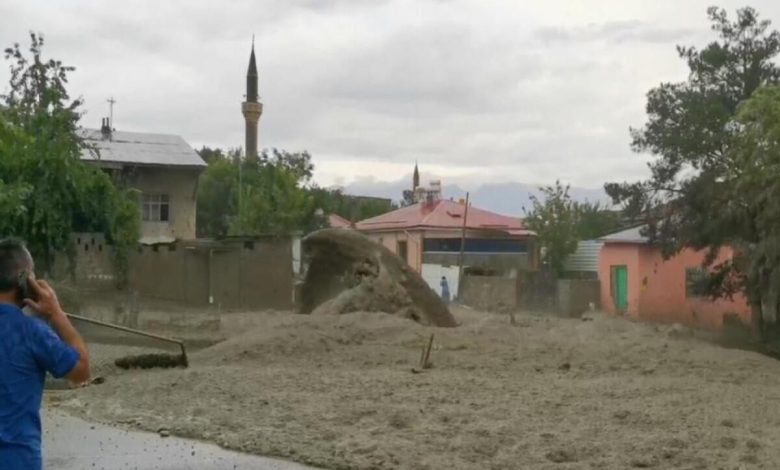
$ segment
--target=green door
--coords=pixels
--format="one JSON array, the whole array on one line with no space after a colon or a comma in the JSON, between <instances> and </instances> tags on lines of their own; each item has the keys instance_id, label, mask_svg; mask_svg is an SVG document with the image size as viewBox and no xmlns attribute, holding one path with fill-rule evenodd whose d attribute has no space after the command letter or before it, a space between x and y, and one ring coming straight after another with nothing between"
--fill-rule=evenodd
<instances>
[{"instance_id":1,"label":"green door","mask_svg":"<svg viewBox=\"0 0 780 470\"><path fill-rule=\"evenodd\" d=\"M628 303L628 284L627 267L624 265L615 265L611 267L611 284L612 296L616 310L622 313L626 311Z\"/></svg>"}]
</instances>

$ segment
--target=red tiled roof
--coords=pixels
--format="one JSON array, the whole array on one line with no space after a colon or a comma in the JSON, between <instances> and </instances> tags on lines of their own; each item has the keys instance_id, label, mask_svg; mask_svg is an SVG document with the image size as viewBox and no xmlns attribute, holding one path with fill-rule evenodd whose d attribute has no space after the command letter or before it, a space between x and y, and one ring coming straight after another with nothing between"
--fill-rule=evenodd
<instances>
[{"instance_id":1,"label":"red tiled roof","mask_svg":"<svg viewBox=\"0 0 780 470\"><path fill-rule=\"evenodd\" d=\"M461 229L463 225L463 220L465 205L458 202L447 200L440 200L430 204L419 203L409 206L375 217L361 221L356 224L357 229L363 231L380 231L397 229L404 230L421 228L442 229ZM516 235L534 234L525 228L521 219L501 215L470 206L468 212L467 229L496 230Z\"/></svg>"},{"instance_id":2,"label":"red tiled roof","mask_svg":"<svg viewBox=\"0 0 780 470\"><path fill-rule=\"evenodd\" d=\"M352 223L348 220L336 214L328 214L328 223L331 228L352 228Z\"/></svg>"}]
</instances>

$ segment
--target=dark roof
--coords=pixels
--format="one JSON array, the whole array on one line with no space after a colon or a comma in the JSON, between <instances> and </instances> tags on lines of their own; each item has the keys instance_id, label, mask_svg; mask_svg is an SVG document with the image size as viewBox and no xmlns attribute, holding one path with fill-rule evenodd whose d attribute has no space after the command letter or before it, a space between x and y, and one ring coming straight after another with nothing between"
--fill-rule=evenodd
<instances>
[{"instance_id":1,"label":"dark roof","mask_svg":"<svg viewBox=\"0 0 780 470\"><path fill-rule=\"evenodd\" d=\"M81 129L79 133L86 143L95 146L99 152L98 156L86 149L82 152L81 159L87 161L93 161L128 164L202 168L207 165L192 147L181 137L174 135L131 132L113 131L111 139L104 138L100 130L94 129Z\"/></svg>"}]
</instances>

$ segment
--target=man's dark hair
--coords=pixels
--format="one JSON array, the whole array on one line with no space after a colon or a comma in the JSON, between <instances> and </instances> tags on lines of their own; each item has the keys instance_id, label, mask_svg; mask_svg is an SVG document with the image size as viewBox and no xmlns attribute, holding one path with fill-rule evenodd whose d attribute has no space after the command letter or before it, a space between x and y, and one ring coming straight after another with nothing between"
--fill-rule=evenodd
<instances>
[{"instance_id":1,"label":"man's dark hair","mask_svg":"<svg viewBox=\"0 0 780 470\"><path fill-rule=\"evenodd\" d=\"M22 269L26 268L31 261L25 245L23 241L16 239L4 239L0 241L0 292L6 292L11 290L17 286L19 273Z\"/></svg>"}]
</instances>

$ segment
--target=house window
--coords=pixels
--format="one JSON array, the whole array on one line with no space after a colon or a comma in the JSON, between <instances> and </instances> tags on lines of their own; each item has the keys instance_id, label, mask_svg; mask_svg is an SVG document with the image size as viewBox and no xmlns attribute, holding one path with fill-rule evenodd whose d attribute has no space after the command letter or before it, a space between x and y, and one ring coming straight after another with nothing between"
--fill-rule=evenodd
<instances>
[{"instance_id":1,"label":"house window","mask_svg":"<svg viewBox=\"0 0 780 470\"><path fill-rule=\"evenodd\" d=\"M686 286L686 298L690 298L703 297L707 296L707 292L708 274L703 268L687 268L685 278Z\"/></svg>"},{"instance_id":2,"label":"house window","mask_svg":"<svg viewBox=\"0 0 780 470\"><path fill-rule=\"evenodd\" d=\"M161 222L166 222L170 220L169 217L170 211L169 196L166 194L143 194L142 221Z\"/></svg>"}]
</instances>

